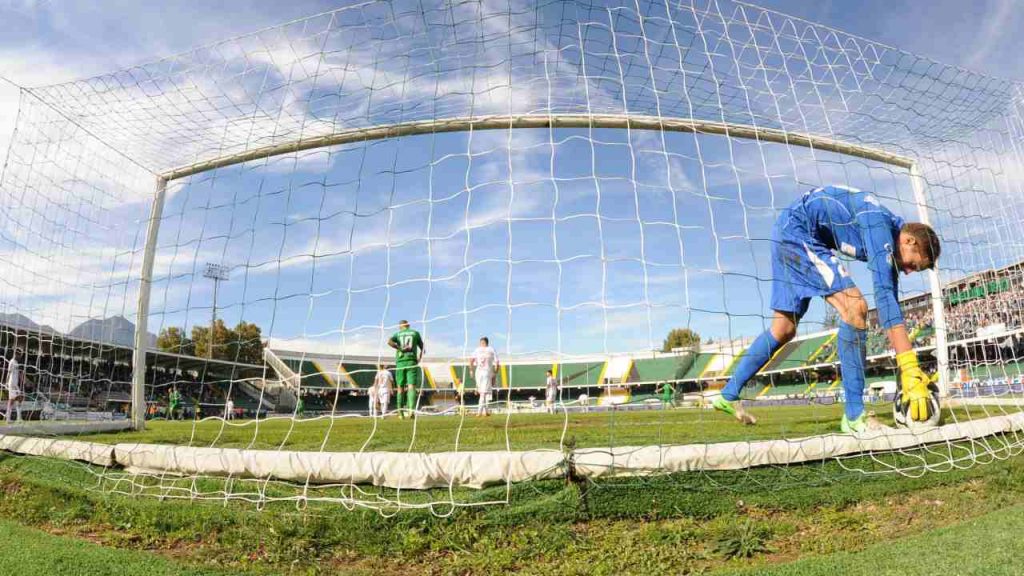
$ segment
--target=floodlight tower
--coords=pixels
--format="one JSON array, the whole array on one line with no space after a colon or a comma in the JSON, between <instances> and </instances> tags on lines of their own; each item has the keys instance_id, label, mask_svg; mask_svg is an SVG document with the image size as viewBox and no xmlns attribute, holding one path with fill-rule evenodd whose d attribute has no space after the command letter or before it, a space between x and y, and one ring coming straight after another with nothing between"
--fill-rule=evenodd
<instances>
[{"instance_id":1,"label":"floodlight tower","mask_svg":"<svg viewBox=\"0 0 1024 576\"><path fill-rule=\"evenodd\" d=\"M217 299L219 286L219 282L228 280L229 276L229 267L225 265L207 262L205 266L204 277L212 279L214 283L214 287L211 324L210 329L210 339L208 357L213 359L214 336L216 320Z\"/></svg>"}]
</instances>

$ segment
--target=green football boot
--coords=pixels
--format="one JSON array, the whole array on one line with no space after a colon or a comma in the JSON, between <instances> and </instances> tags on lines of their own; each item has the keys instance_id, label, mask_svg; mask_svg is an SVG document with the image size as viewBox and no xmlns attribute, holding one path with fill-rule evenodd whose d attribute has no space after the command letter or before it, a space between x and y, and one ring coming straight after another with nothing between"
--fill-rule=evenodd
<instances>
[{"instance_id":1,"label":"green football boot","mask_svg":"<svg viewBox=\"0 0 1024 576\"><path fill-rule=\"evenodd\" d=\"M719 394L714 397L711 403L714 409L734 417L743 424L750 425L756 424L756 418L752 415L748 413L743 409L740 401L731 402L727 400Z\"/></svg>"},{"instance_id":2,"label":"green football boot","mask_svg":"<svg viewBox=\"0 0 1024 576\"><path fill-rule=\"evenodd\" d=\"M861 416L853 420L851 420L844 414L841 421L840 428L842 433L847 434L862 433L868 431L867 421L867 417L865 413L862 413Z\"/></svg>"},{"instance_id":3,"label":"green football boot","mask_svg":"<svg viewBox=\"0 0 1024 576\"><path fill-rule=\"evenodd\" d=\"M887 427L875 418L873 413L865 411L857 418L851 421L844 413L840 426L841 433L852 434L857 434L872 431L882 430Z\"/></svg>"}]
</instances>

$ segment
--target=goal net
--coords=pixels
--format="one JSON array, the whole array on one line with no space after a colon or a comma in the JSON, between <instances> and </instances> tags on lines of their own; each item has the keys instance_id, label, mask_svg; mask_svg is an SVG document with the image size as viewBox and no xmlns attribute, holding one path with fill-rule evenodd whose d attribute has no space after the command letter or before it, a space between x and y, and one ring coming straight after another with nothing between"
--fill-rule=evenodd
<instances>
[{"instance_id":1,"label":"goal net","mask_svg":"<svg viewBox=\"0 0 1024 576\"><path fill-rule=\"evenodd\" d=\"M87 461L104 490L176 498L293 502L321 501L386 510L426 506L438 513L507 500L537 482L670 475L681 483L719 473L757 482L757 469L771 469L799 483L867 474L941 472L1006 457L1022 450L1024 392L1018 359L1024 349L1024 248L1018 232L1024 197L1024 88L1019 84L942 64L856 36L742 3L700 0L692 2L364 2L94 78L23 89L17 124L0 178L0 333L6 383L12 357L20 366L22 422L7 422L0 440L6 450ZM760 424L746 428L708 409L707 396L723 386L752 340L771 321L771 230L779 213L811 188L833 184L869 191L898 216L932 224L944 246L937 272L904 276L899 287L911 342L943 392L943 425L839 435L843 398L836 354L836 318L820 300L812 303L795 340L782 347L743 392ZM867 344L866 405L889 425L896 386L894 356L872 310ZM388 344L404 319L423 338L423 361L410 370ZM416 383L415 393L379 396L380 372ZM484 336L498 357L486 376L471 362ZM852 278L873 303L871 276L863 264L847 262Z\"/></svg>"}]
</instances>

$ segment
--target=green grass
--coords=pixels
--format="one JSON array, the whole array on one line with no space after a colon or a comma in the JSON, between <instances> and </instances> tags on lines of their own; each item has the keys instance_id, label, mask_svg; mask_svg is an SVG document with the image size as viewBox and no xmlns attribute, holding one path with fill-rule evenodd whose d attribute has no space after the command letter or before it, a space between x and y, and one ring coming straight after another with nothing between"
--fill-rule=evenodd
<instances>
[{"instance_id":1,"label":"green grass","mask_svg":"<svg viewBox=\"0 0 1024 576\"><path fill-rule=\"evenodd\" d=\"M486 418L447 416L422 417L415 422L393 418L378 420L348 417L295 420L288 418L226 422L221 420L191 421L155 421L148 423L146 431L85 435L80 439L106 443L134 442L263 449L350 451L364 450L437 452L441 451L559 449L564 428L567 439L577 447L672 444L803 437L837 432L842 410L840 404L752 408L761 421L754 427L739 427L731 417L712 411L691 409L609 412L564 415L528 414L497 415ZM868 407L877 412L882 420L891 423L890 404L884 403ZM960 417L987 415L983 406L957 410ZM999 412L990 408L988 414Z\"/></svg>"},{"instance_id":2,"label":"green grass","mask_svg":"<svg viewBox=\"0 0 1024 576\"><path fill-rule=\"evenodd\" d=\"M687 410L618 412L560 415L531 414L497 415L486 418L448 416L419 418L416 422L391 418L376 422L366 418L329 418L298 421L278 419L257 423L253 421L237 424L213 420L196 423L159 421L149 424L143 434L115 433L86 436L81 439L103 442L136 441L140 442L209 445L271 449L281 447L299 450L319 450L326 438L325 449L331 451L358 451L369 438L368 450L406 450L430 452L456 450L502 450L509 446L514 450L546 448L558 449L564 427L579 447L655 443L660 442L687 443L702 438L722 440L820 434L832 430L838 420L839 410L827 406L816 410L800 408L780 408L773 420L761 427L743 429L730 417L709 411Z\"/></svg>"},{"instance_id":3,"label":"green grass","mask_svg":"<svg viewBox=\"0 0 1024 576\"><path fill-rule=\"evenodd\" d=\"M1024 507L1016 506L898 541L877 544L859 552L841 552L817 558L810 558L775 567L761 567L739 571L733 574L768 576L809 576L842 574L846 576L932 576L939 574L994 576L1016 576L1022 573L1021 559L1024 554L1024 540L1020 536L1024 527Z\"/></svg>"},{"instance_id":4,"label":"green grass","mask_svg":"<svg viewBox=\"0 0 1024 576\"><path fill-rule=\"evenodd\" d=\"M148 576L200 576L222 574L225 572L206 569L193 569L151 553L109 548L78 539L52 535L42 531L24 527L14 522L0 520L0 570L1 574L16 574L20 576L47 576L64 575L91 576L121 576L125 574L138 574Z\"/></svg>"},{"instance_id":5,"label":"green grass","mask_svg":"<svg viewBox=\"0 0 1024 576\"><path fill-rule=\"evenodd\" d=\"M508 497L508 504L455 510L444 519L424 510L409 510L391 517L331 504L311 503L301 510L288 503L275 503L260 511L245 504L132 497L109 493L97 481L102 469L38 458L0 457L0 518L67 536L81 536L110 548L155 552L192 569L228 570L250 574L586 574L590 576L662 573L703 574L746 568L757 569L798 560L832 562L833 554L855 552L876 543L898 543L1004 509L1024 506L1024 458L1012 458L967 470L909 478L894 475L864 476L832 463L730 472L682 474L644 479L623 479L581 484L547 481L516 485L507 495L503 486L464 493L469 502ZM827 573L812 562L796 574ZM870 459L845 464L871 466ZM985 564L979 551L975 564Z\"/></svg>"}]
</instances>

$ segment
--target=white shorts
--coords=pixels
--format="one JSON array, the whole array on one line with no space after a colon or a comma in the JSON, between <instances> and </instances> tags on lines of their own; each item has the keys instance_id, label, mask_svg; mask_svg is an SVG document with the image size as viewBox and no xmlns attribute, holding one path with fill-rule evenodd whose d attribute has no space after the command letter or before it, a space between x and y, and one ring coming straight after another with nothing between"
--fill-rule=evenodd
<instances>
[{"instance_id":1,"label":"white shorts","mask_svg":"<svg viewBox=\"0 0 1024 576\"><path fill-rule=\"evenodd\" d=\"M386 406L389 402L390 396L390 392L385 391L377 393L377 398L382 406Z\"/></svg>"},{"instance_id":2,"label":"white shorts","mask_svg":"<svg viewBox=\"0 0 1024 576\"><path fill-rule=\"evenodd\" d=\"M490 389L490 383L494 378L494 372L487 370L482 370L478 369L472 378L476 380L476 389L485 388Z\"/></svg>"},{"instance_id":3,"label":"white shorts","mask_svg":"<svg viewBox=\"0 0 1024 576\"><path fill-rule=\"evenodd\" d=\"M476 387L478 392L481 396L489 394L491 389L491 385L492 375L491 371L478 369L475 374Z\"/></svg>"},{"instance_id":4,"label":"white shorts","mask_svg":"<svg viewBox=\"0 0 1024 576\"><path fill-rule=\"evenodd\" d=\"M548 389L546 393L546 399L545 397L546 402L553 402L556 400L557 396L557 391L555 390Z\"/></svg>"}]
</instances>

